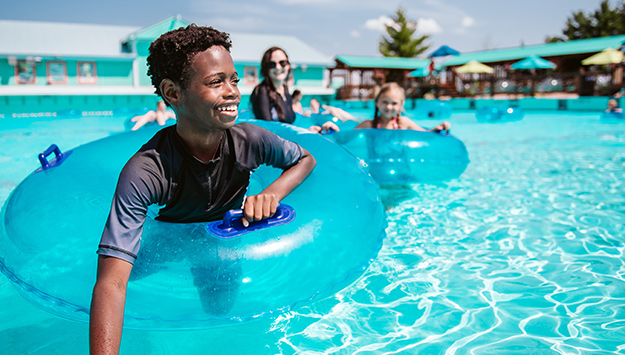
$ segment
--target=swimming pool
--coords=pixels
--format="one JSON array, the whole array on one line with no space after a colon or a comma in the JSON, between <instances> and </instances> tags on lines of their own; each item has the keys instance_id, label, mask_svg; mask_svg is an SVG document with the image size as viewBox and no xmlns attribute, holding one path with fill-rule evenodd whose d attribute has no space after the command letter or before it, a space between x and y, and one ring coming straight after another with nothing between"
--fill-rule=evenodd
<instances>
[{"instance_id":1,"label":"swimming pool","mask_svg":"<svg viewBox=\"0 0 625 355\"><path fill-rule=\"evenodd\" d=\"M451 116L452 133L466 143L472 161L460 179L447 182L386 188L381 191L388 213L388 236L379 255L362 278L334 296L272 319L263 319L229 328L167 332L126 330L122 342L122 354L513 354L604 354L625 353L625 241L625 124L603 124L598 113L554 112L528 112L522 121L499 124L478 123L472 112L464 111ZM0 200L3 204L12 189L37 166L36 155L54 141L64 150L123 130L124 116L112 116L73 118L5 118L0 121ZM87 354L88 326L52 316L22 299L4 276L0 276L0 354ZM425 127L436 121L418 120Z\"/></svg>"}]
</instances>

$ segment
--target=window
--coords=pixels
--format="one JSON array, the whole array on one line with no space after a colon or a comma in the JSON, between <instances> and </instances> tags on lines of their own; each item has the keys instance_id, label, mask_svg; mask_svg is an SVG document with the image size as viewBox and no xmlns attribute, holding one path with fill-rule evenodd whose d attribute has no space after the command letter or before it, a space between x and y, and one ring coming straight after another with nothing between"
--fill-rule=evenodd
<instances>
[{"instance_id":1,"label":"window","mask_svg":"<svg viewBox=\"0 0 625 355\"><path fill-rule=\"evenodd\" d=\"M95 62L77 62L77 80L79 84L97 84L97 77L96 66Z\"/></svg>"},{"instance_id":2,"label":"window","mask_svg":"<svg viewBox=\"0 0 625 355\"><path fill-rule=\"evenodd\" d=\"M36 84L36 71L34 63L28 62L24 60L18 60L15 66L15 76L17 84Z\"/></svg>"},{"instance_id":3,"label":"window","mask_svg":"<svg viewBox=\"0 0 625 355\"><path fill-rule=\"evenodd\" d=\"M57 84L67 84L68 82L66 66L66 62L59 62L51 61L47 63L47 80L48 84L52 85Z\"/></svg>"}]
</instances>

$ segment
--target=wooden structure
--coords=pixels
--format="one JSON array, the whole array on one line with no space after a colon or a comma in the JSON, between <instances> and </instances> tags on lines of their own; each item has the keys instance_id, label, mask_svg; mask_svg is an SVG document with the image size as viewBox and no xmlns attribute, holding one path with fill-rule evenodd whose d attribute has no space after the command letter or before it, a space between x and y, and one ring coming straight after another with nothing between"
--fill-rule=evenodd
<instances>
[{"instance_id":1,"label":"wooden structure","mask_svg":"<svg viewBox=\"0 0 625 355\"><path fill-rule=\"evenodd\" d=\"M389 81L395 81L406 88L407 98L417 98L429 94L439 97L492 96L500 94L511 96L527 96L559 94L563 93L582 96L601 95L612 95L623 88L623 64L602 66L585 66L581 64L582 60L607 48L621 49L625 40L625 35L613 36L475 52L459 54L437 65L443 67L434 75L411 75L411 73L422 71L430 65L430 59L335 56L336 66L329 68L331 83L337 90L336 98L342 100L369 100L374 98L377 86ZM530 56L538 56L556 64L556 69L516 70L510 69L511 65ZM474 59L493 68L493 74L458 74L454 69Z\"/></svg>"},{"instance_id":2,"label":"wooden structure","mask_svg":"<svg viewBox=\"0 0 625 355\"><path fill-rule=\"evenodd\" d=\"M505 94L510 95L533 96L537 94L548 95L554 93L568 93L582 96L601 95L612 95L623 87L622 81L623 71L621 65L597 66L583 66L580 61L607 48L621 48L625 39L625 35L613 36L521 47L466 53L451 58L444 63L447 76L451 78L445 85L439 85L438 92L443 94L457 92L459 96L490 95ZM510 65L532 55L538 56L556 64L556 69L512 70ZM494 68L494 74L455 74L456 68L471 60L476 60ZM604 78L604 83L598 80Z\"/></svg>"},{"instance_id":3,"label":"wooden structure","mask_svg":"<svg viewBox=\"0 0 625 355\"><path fill-rule=\"evenodd\" d=\"M410 73L417 69L421 69L427 67L431 61L426 59L404 58L380 57L342 56L335 57L336 65L334 68L329 68L331 85L335 85L337 89L336 98L342 100L372 100L377 93L377 88L384 83L392 81L397 82L402 86L406 87L408 83Z\"/></svg>"}]
</instances>

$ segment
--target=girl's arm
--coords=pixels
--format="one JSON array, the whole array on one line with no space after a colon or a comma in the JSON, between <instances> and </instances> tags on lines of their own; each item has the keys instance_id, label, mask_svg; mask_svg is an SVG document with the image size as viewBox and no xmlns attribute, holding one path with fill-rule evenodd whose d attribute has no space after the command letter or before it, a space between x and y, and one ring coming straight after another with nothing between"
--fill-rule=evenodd
<instances>
[{"instance_id":1,"label":"girl's arm","mask_svg":"<svg viewBox=\"0 0 625 355\"><path fill-rule=\"evenodd\" d=\"M358 124L354 129L364 129L373 128L373 120L365 120Z\"/></svg>"}]
</instances>

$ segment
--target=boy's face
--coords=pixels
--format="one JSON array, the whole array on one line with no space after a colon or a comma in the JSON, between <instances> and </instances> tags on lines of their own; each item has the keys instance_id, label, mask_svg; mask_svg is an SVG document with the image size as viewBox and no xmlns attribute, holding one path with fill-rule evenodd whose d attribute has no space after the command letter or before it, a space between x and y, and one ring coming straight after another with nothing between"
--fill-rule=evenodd
<instances>
[{"instance_id":1,"label":"boy's face","mask_svg":"<svg viewBox=\"0 0 625 355\"><path fill-rule=\"evenodd\" d=\"M180 105L177 109L178 120L187 123L200 130L223 130L233 126L238 114L238 106L240 102L240 94L237 84L239 79L229 52L223 46L214 46L198 54L192 59L188 86L180 91Z\"/></svg>"}]
</instances>

